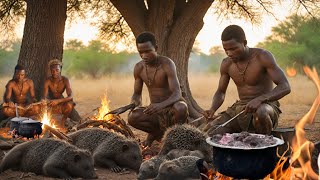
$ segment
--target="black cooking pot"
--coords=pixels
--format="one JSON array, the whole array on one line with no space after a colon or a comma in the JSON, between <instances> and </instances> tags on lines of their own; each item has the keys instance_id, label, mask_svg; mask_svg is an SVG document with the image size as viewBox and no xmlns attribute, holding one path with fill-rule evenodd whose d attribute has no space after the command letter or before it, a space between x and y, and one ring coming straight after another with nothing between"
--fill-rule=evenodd
<instances>
[{"instance_id":1,"label":"black cooking pot","mask_svg":"<svg viewBox=\"0 0 320 180\"><path fill-rule=\"evenodd\" d=\"M11 119L10 122L10 129L11 131L15 129L16 130L20 129L19 128L20 122L30 119L26 117L15 117Z\"/></svg>"},{"instance_id":2,"label":"black cooking pot","mask_svg":"<svg viewBox=\"0 0 320 180\"><path fill-rule=\"evenodd\" d=\"M268 146L264 147L248 148L232 147L222 145L215 143L210 137L206 139L207 143L213 146L213 164L217 171L222 174L231 177L239 179L262 179L273 171L279 159L276 152L277 150L277 146L281 145L285 142L279 138L273 137L277 142L273 145ZM253 135L260 135L258 134L250 134ZM264 136L263 134L259 136Z\"/></svg>"},{"instance_id":3,"label":"black cooking pot","mask_svg":"<svg viewBox=\"0 0 320 180\"><path fill-rule=\"evenodd\" d=\"M29 138L34 138L34 136L39 135L42 133L42 123L31 119L26 120L21 122L20 123L18 131L18 135Z\"/></svg>"}]
</instances>

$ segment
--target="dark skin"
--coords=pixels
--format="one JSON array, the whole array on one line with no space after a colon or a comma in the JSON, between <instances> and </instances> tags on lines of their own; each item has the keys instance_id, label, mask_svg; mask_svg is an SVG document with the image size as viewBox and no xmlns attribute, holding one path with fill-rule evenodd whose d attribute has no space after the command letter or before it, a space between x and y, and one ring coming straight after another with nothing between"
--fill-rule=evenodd
<instances>
[{"instance_id":1,"label":"dark skin","mask_svg":"<svg viewBox=\"0 0 320 180\"><path fill-rule=\"evenodd\" d=\"M156 49L157 47L153 46L151 42L147 42L143 43L138 43L137 48L142 60L135 65L134 72L134 92L132 98L132 102L137 106L141 105L141 99L143 84L146 84L149 94L151 104L144 109L138 108L132 111L129 115L128 120L129 124L136 128L149 133L147 139L143 144L146 146L151 146L152 142L161 138L164 132L160 131L159 123L156 117L159 112L168 106L172 106L173 113L173 117L177 123L184 123L187 115L187 104L181 101L181 94L180 85L177 77L175 64L168 58L157 54Z\"/></svg>"},{"instance_id":2,"label":"dark skin","mask_svg":"<svg viewBox=\"0 0 320 180\"><path fill-rule=\"evenodd\" d=\"M253 113L254 118L253 125L256 130L256 133L263 134L270 134L273 127L271 117L274 117L274 112L271 106L265 102L278 100L290 93L291 89L287 79L284 73L277 64L272 54L266 50L255 48L248 48L246 40L240 43L234 39L221 42L228 57L223 60L220 67L220 76L218 88L214 95L212 104L210 110L204 111L204 116L208 118L213 118L216 111L222 104L224 101L228 85L231 77L237 87L237 89L240 100L244 100L249 101L245 108L245 113ZM219 130L220 133L230 132L226 129ZM241 74L246 68L247 65L247 70ZM276 86L272 87L274 83Z\"/></svg>"},{"instance_id":3,"label":"dark skin","mask_svg":"<svg viewBox=\"0 0 320 180\"><path fill-rule=\"evenodd\" d=\"M34 105L30 104L30 106L28 106L29 104L27 101L27 95L30 94L31 99L31 103L35 102L37 101L35 97L35 93L33 81L32 80L25 77L25 70L16 70L13 79L9 81L6 87L4 98L4 102L9 106L5 106L2 111L3 111L4 115L8 116L9 117L16 117L15 104L16 102L18 106L24 107L29 107L26 109L19 109L18 112L19 116L23 116L28 117L39 114L40 112L40 106L38 105ZM14 99L14 101L11 100Z\"/></svg>"},{"instance_id":4,"label":"dark skin","mask_svg":"<svg viewBox=\"0 0 320 180\"><path fill-rule=\"evenodd\" d=\"M50 68L51 76L45 81L43 95L44 99L49 107L54 107L58 105L61 106L62 112L52 112L55 113L61 113L63 114L63 118L61 120L61 125L64 129L65 121L73 109L74 107L71 85L68 78L64 76L61 76L61 66L59 65L52 65ZM48 98L49 92L51 93L52 97L49 97L52 99L46 99L44 98ZM64 97L63 94L65 91L68 97Z\"/></svg>"}]
</instances>

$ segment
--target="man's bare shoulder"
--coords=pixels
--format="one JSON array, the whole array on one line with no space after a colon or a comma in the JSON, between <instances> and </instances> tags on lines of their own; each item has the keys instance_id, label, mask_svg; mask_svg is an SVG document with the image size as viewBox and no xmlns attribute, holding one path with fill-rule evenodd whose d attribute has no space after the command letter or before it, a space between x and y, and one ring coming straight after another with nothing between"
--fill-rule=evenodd
<instances>
[{"instance_id":1,"label":"man's bare shoulder","mask_svg":"<svg viewBox=\"0 0 320 180\"><path fill-rule=\"evenodd\" d=\"M227 68L229 68L232 63L232 60L228 57L227 57L223 59L220 66L222 69Z\"/></svg>"},{"instance_id":2,"label":"man's bare shoulder","mask_svg":"<svg viewBox=\"0 0 320 180\"><path fill-rule=\"evenodd\" d=\"M258 60L259 63L263 64L267 65L265 64L275 63L275 59L272 53L267 50L259 48L251 48L253 49L253 53L256 60Z\"/></svg>"},{"instance_id":3,"label":"man's bare shoulder","mask_svg":"<svg viewBox=\"0 0 320 180\"><path fill-rule=\"evenodd\" d=\"M16 85L15 81L12 79L8 81L6 87L11 87Z\"/></svg>"},{"instance_id":4,"label":"man's bare shoulder","mask_svg":"<svg viewBox=\"0 0 320 180\"><path fill-rule=\"evenodd\" d=\"M159 56L159 59L162 66L175 66L175 64L173 60L165 56Z\"/></svg>"},{"instance_id":5,"label":"man's bare shoulder","mask_svg":"<svg viewBox=\"0 0 320 180\"><path fill-rule=\"evenodd\" d=\"M33 85L33 80L26 78L25 81L28 85Z\"/></svg>"},{"instance_id":6,"label":"man's bare shoulder","mask_svg":"<svg viewBox=\"0 0 320 180\"><path fill-rule=\"evenodd\" d=\"M139 63L138 61L134 67L137 68L143 68L144 64L143 61L139 61Z\"/></svg>"}]
</instances>

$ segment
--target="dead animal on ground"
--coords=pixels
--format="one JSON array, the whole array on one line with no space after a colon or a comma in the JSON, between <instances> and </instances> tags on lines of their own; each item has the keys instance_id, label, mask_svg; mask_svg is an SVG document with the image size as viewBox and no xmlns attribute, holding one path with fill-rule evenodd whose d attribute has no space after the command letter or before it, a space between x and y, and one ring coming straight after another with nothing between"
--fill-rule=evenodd
<instances>
[{"instance_id":1,"label":"dead animal on ground","mask_svg":"<svg viewBox=\"0 0 320 180\"><path fill-rule=\"evenodd\" d=\"M42 174L46 176L61 178L65 178L78 177L90 179L97 178L97 176L94 170L94 165L93 160L89 151L84 150L80 149L75 146L60 140L52 139L41 139L25 142L16 146L7 153L3 159L0 166L0 173L8 169L19 170L25 172L32 172L38 174Z\"/></svg>"},{"instance_id":2,"label":"dead animal on ground","mask_svg":"<svg viewBox=\"0 0 320 180\"><path fill-rule=\"evenodd\" d=\"M98 128L86 128L67 135L72 139L74 145L80 148L89 150L92 154L94 161L95 165L109 168L115 172L121 172L123 168L127 168L135 170L137 173L142 162L142 158L141 151L139 144L134 139L125 137L121 134L109 131L109 130Z\"/></svg>"}]
</instances>

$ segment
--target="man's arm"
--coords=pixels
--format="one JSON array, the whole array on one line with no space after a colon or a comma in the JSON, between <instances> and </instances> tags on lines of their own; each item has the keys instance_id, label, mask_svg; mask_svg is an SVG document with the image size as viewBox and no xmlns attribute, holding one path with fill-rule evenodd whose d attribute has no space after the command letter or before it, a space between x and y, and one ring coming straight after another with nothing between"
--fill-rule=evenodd
<instances>
[{"instance_id":1,"label":"man's arm","mask_svg":"<svg viewBox=\"0 0 320 180\"><path fill-rule=\"evenodd\" d=\"M4 95L4 102L8 103L11 102L12 91L13 87L11 86L13 86L11 82L8 82L8 85L7 83Z\"/></svg>"},{"instance_id":2,"label":"man's arm","mask_svg":"<svg viewBox=\"0 0 320 180\"><path fill-rule=\"evenodd\" d=\"M35 92L34 85L33 81L31 79L29 80L28 80L30 87L30 92L29 90L30 94L32 103L37 102L37 100L35 96Z\"/></svg>"},{"instance_id":3,"label":"man's arm","mask_svg":"<svg viewBox=\"0 0 320 180\"><path fill-rule=\"evenodd\" d=\"M268 75L271 79L276 85L276 87L270 92L262 95L254 99L250 102L248 104L246 108L247 113L248 112L253 112L259 107L261 103L264 103L270 101L275 101L280 99L291 92L291 89L288 81L284 73L281 69L277 64L274 57L273 56L270 52L266 51L264 51L260 56L259 58L262 64L266 69Z\"/></svg>"},{"instance_id":4,"label":"man's arm","mask_svg":"<svg viewBox=\"0 0 320 180\"><path fill-rule=\"evenodd\" d=\"M49 87L49 81L47 80L45 80L43 88L42 99L43 100L47 99L48 95Z\"/></svg>"},{"instance_id":5,"label":"man's arm","mask_svg":"<svg viewBox=\"0 0 320 180\"><path fill-rule=\"evenodd\" d=\"M176 71L176 67L173 61L172 60L168 60L167 62L163 64L163 68L167 75L169 88L170 92L171 92L171 96L161 103L162 108L164 108L168 106L173 104L178 101L181 100L182 95L179 82Z\"/></svg>"},{"instance_id":6,"label":"man's arm","mask_svg":"<svg viewBox=\"0 0 320 180\"><path fill-rule=\"evenodd\" d=\"M214 116L214 114L219 107L221 106L225 99L225 96L226 92L230 79L230 77L228 73L228 65L227 60L223 60L220 67L220 77L218 87L213 97L212 104L210 110L206 111L205 116L207 116L209 118Z\"/></svg>"},{"instance_id":7,"label":"man's arm","mask_svg":"<svg viewBox=\"0 0 320 180\"><path fill-rule=\"evenodd\" d=\"M131 98L131 103L134 103L135 107L140 106L141 104L141 98L143 85L143 81L140 76L141 66L141 64L136 64L134 68L134 73L133 71L134 79L135 79L134 82L134 92Z\"/></svg>"},{"instance_id":8,"label":"man's arm","mask_svg":"<svg viewBox=\"0 0 320 180\"><path fill-rule=\"evenodd\" d=\"M73 99L73 95L72 91L71 84L68 78L64 77L63 76L63 81L64 83L67 96L67 97L59 99L59 103L63 103L65 102L72 101Z\"/></svg>"}]
</instances>

